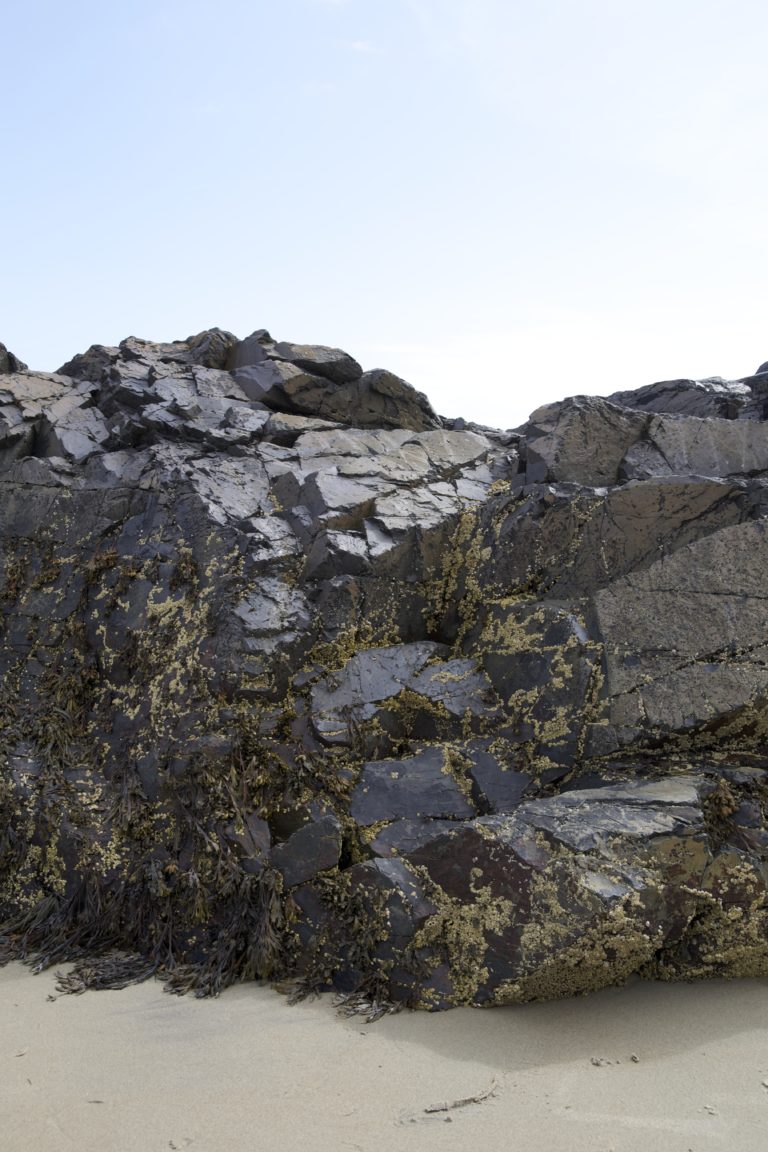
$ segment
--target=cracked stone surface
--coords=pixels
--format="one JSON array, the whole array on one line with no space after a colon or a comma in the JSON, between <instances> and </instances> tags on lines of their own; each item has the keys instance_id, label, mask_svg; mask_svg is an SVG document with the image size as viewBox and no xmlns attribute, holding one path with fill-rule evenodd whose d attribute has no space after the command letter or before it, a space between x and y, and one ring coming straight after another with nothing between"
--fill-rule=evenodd
<instances>
[{"instance_id":1,"label":"cracked stone surface","mask_svg":"<svg viewBox=\"0 0 768 1152\"><path fill-rule=\"evenodd\" d=\"M768 372L738 380L674 380L603 398L576 397L538 409L522 429L500 431L437 415L425 397L389 370L366 369L344 351L210 329L182 341L94 346L52 373L32 371L0 344L0 957L75 963L65 987L116 987L157 972L173 990L212 994L236 979L274 979L302 994L330 986L370 1005L398 1001L430 1009L564 996L641 976L669 979L768 974L768 532Z\"/></svg>"}]
</instances>

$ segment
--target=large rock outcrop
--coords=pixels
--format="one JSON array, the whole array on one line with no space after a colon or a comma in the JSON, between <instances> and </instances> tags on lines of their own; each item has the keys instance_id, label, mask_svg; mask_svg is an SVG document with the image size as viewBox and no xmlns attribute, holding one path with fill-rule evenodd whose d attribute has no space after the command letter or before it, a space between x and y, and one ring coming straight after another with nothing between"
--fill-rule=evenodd
<instances>
[{"instance_id":1,"label":"large rock outcrop","mask_svg":"<svg viewBox=\"0 0 768 1152\"><path fill-rule=\"evenodd\" d=\"M436 416L425 397L388 371L367 371L339 349L277 342L260 330L244 341L215 328L171 345L128 339L116 348L94 346L52 374L31 372L0 347L0 513L2 640L0 651L0 956L76 962L67 986L114 986L157 972L175 989L211 993L237 978L272 978L304 991L332 986L367 1003L401 1002L432 1008L566 995L641 975L669 978L768 973L768 522L768 373L736 381L673 381L599 400L580 397L540 408L522 429L504 433Z\"/></svg>"}]
</instances>

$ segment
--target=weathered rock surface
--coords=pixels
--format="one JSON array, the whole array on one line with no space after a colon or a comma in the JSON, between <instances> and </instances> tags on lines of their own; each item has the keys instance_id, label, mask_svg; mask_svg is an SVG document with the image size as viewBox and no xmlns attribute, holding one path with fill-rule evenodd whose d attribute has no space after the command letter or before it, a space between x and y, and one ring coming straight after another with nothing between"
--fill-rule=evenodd
<instances>
[{"instance_id":1,"label":"weathered rock surface","mask_svg":"<svg viewBox=\"0 0 768 1152\"><path fill-rule=\"evenodd\" d=\"M12 353L7 348L4 344L0 343L0 373L13 373L26 370L27 366Z\"/></svg>"},{"instance_id":2,"label":"weathered rock surface","mask_svg":"<svg viewBox=\"0 0 768 1152\"><path fill-rule=\"evenodd\" d=\"M602 399L579 397L540 408L522 430L504 433L437 417L425 397L385 370L366 371L342 350L275 341L263 329L244 340L216 328L168 345L129 338L116 348L94 346L53 373L32 372L0 345L0 677L0 956L76 962L67 987L112 986L159 972L173 989L211 993L237 978L274 978L303 991L332 986L370 1004L397 1001L432 1008L568 995L641 975L668 978L768 974L768 372L734 382L677 380Z\"/></svg>"}]
</instances>

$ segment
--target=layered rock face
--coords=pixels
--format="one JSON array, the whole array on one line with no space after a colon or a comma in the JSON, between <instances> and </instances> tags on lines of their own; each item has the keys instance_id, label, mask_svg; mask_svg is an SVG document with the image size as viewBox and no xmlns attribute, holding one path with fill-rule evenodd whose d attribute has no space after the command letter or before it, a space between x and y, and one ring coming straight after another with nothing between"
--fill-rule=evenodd
<instances>
[{"instance_id":1,"label":"layered rock face","mask_svg":"<svg viewBox=\"0 0 768 1152\"><path fill-rule=\"evenodd\" d=\"M424 396L388 371L367 371L338 349L276 342L263 330L242 341L218 328L170 345L128 339L117 348L93 347L52 374L33 373L0 346L0 507L2 642L0 653L0 956L75 962L67 987L116 986L158 972L173 989L212 993L237 978L273 978L301 993L331 986L363 1002L437 1008L569 995L641 975L666 978L768 974L768 581L768 373L737 381L674 381L604 399L575 398L539 409L521 430L504 433L437 416Z\"/></svg>"}]
</instances>

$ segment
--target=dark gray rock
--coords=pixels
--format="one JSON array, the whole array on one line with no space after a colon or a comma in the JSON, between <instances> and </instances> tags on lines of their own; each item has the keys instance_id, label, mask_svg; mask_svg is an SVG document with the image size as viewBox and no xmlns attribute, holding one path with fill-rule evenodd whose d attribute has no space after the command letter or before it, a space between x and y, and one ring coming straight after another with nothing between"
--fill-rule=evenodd
<instances>
[{"instance_id":1,"label":"dark gray rock","mask_svg":"<svg viewBox=\"0 0 768 1152\"><path fill-rule=\"evenodd\" d=\"M751 395L749 387L741 381L725 381L718 377L704 380L676 380L660 382L632 391L614 393L607 399L613 404L654 413L704 418L739 419Z\"/></svg>"},{"instance_id":2,"label":"dark gray rock","mask_svg":"<svg viewBox=\"0 0 768 1152\"><path fill-rule=\"evenodd\" d=\"M275 342L266 330L261 329L230 347L227 365L232 371L259 365L269 361L288 363L312 375L322 377L337 384L346 384L360 378L363 372L361 366L348 354L338 349L315 345L300 345L287 342Z\"/></svg>"},{"instance_id":3,"label":"dark gray rock","mask_svg":"<svg viewBox=\"0 0 768 1152\"><path fill-rule=\"evenodd\" d=\"M440 427L440 421L424 394L413 389L411 385L392 373L382 369L365 372L360 379L358 391L358 407L363 418L360 423L384 427L402 427L420 431Z\"/></svg>"},{"instance_id":4,"label":"dark gray rock","mask_svg":"<svg viewBox=\"0 0 768 1152\"><path fill-rule=\"evenodd\" d=\"M598 399L579 397L562 403L545 406L533 413L526 428L525 453L525 471L527 483L565 481L596 487L615 484L618 480L621 463L630 447L644 435L649 420L642 413Z\"/></svg>"},{"instance_id":5,"label":"dark gray rock","mask_svg":"<svg viewBox=\"0 0 768 1152\"><path fill-rule=\"evenodd\" d=\"M368 843L370 848L377 856L390 857L408 854L437 838L448 834L456 830L456 824L451 820L414 818L416 819L396 819L385 825Z\"/></svg>"},{"instance_id":6,"label":"dark gray rock","mask_svg":"<svg viewBox=\"0 0 768 1152\"><path fill-rule=\"evenodd\" d=\"M7 374L25 371L28 366L7 349L5 345L0 342L0 374Z\"/></svg>"},{"instance_id":7,"label":"dark gray rock","mask_svg":"<svg viewBox=\"0 0 768 1152\"><path fill-rule=\"evenodd\" d=\"M203 367L213 369L222 369L226 368L231 350L237 342L237 338L231 333L218 328L213 328L186 338L187 352L190 363L197 364ZM174 356L174 362L178 362L178 356Z\"/></svg>"},{"instance_id":8,"label":"dark gray rock","mask_svg":"<svg viewBox=\"0 0 768 1152\"><path fill-rule=\"evenodd\" d=\"M379 371L367 373L349 383L340 384L310 375L301 369L281 367L281 392L272 393L274 406L307 414L316 414L327 420L351 424L358 427L403 428L420 431L439 427L439 420L424 396L405 382L389 373Z\"/></svg>"},{"instance_id":9,"label":"dark gray rock","mask_svg":"<svg viewBox=\"0 0 768 1152\"><path fill-rule=\"evenodd\" d=\"M729 717L735 725L745 709L744 724L751 725L764 708L768 690L768 668L766 660L764 564L768 547L765 521L757 521L728 527L685 546L669 557L662 557L641 573L622 578L594 596L600 630L605 641L607 721L622 743L639 733L708 729Z\"/></svg>"},{"instance_id":10,"label":"dark gray rock","mask_svg":"<svg viewBox=\"0 0 768 1152\"><path fill-rule=\"evenodd\" d=\"M82 380L99 384L106 378L113 366L117 363L120 353L118 348L99 345L92 345L85 353L77 354L58 369L58 373L76 380Z\"/></svg>"},{"instance_id":11,"label":"dark gray rock","mask_svg":"<svg viewBox=\"0 0 768 1152\"><path fill-rule=\"evenodd\" d=\"M627 479L642 479L662 475L696 475L717 478L757 475L768 471L768 430L765 424L745 421L658 416L650 421L643 440L636 443L629 449L621 465L621 475Z\"/></svg>"},{"instance_id":12,"label":"dark gray rock","mask_svg":"<svg viewBox=\"0 0 768 1152\"><path fill-rule=\"evenodd\" d=\"M482 814L496 814L514 812L532 786L532 778L529 773L517 770L514 758L509 755L503 760L492 751L492 742L476 740L461 748L461 754L467 763L467 772L472 782L472 794Z\"/></svg>"},{"instance_id":13,"label":"dark gray rock","mask_svg":"<svg viewBox=\"0 0 768 1152\"><path fill-rule=\"evenodd\" d=\"M328 347L275 342L265 330L259 330L230 349L228 367L251 399L263 402L279 411L318 416L324 419L360 427L406 428L418 431L440 427L440 421L424 395L392 373L379 369L365 373L354 359L340 350Z\"/></svg>"},{"instance_id":14,"label":"dark gray rock","mask_svg":"<svg viewBox=\"0 0 768 1152\"><path fill-rule=\"evenodd\" d=\"M436 416L424 397L390 372L368 372L339 349L279 343L262 329L241 342L224 330L212 329L165 345L130 337L114 349L95 345L54 374L30 373L5 350L0 397L0 959L24 956L44 965L73 961L68 987L115 986L157 971L174 990L210 994L236 979L297 980L299 992L332 986L375 1008L396 1000L432 1009L560 996L641 976L675 978L768 974L768 757L768 635L765 624L768 496L768 372L737 380L672 381L598 400L580 397L540 408L521 431L506 433Z\"/></svg>"},{"instance_id":15,"label":"dark gray rock","mask_svg":"<svg viewBox=\"0 0 768 1152\"><path fill-rule=\"evenodd\" d=\"M447 649L435 643L424 641L390 648L371 649L353 656L340 672L320 682L311 690L312 724L319 738L326 744L352 747L359 746L368 753L384 755L404 739L447 738L465 731L482 730L484 722L496 715L497 703L490 681L472 660L439 660Z\"/></svg>"},{"instance_id":16,"label":"dark gray rock","mask_svg":"<svg viewBox=\"0 0 768 1152\"><path fill-rule=\"evenodd\" d=\"M273 356L287 361L306 371L341 385L360 379L363 373L361 366L350 356L340 350L323 346L301 345L280 342L274 345Z\"/></svg>"},{"instance_id":17,"label":"dark gray rock","mask_svg":"<svg viewBox=\"0 0 768 1152\"><path fill-rule=\"evenodd\" d=\"M282 875L284 884L289 888L304 883L323 871L336 868L339 863L342 845L341 825L339 820L331 814L305 825L292 834L286 842L276 845L271 854L271 863Z\"/></svg>"},{"instance_id":18,"label":"dark gray rock","mask_svg":"<svg viewBox=\"0 0 768 1152\"><path fill-rule=\"evenodd\" d=\"M420 817L464 819L475 814L474 807L464 794L451 769L450 757L446 758L446 750L429 748L405 760L382 760L364 765L359 781L352 794L350 812L355 821L363 827L394 819L412 819Z\"/></svg>"}]
</instances>

